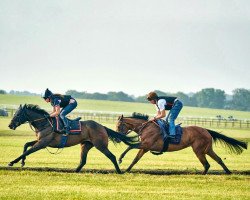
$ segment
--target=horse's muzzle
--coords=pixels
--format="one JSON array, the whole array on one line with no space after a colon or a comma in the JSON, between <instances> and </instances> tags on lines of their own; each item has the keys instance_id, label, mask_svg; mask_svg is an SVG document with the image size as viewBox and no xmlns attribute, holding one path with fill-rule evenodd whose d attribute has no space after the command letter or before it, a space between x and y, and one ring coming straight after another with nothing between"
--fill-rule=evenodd
<instances>
[{"instance_id":1,"label":"horse's muzzle","mask_svg":"<svg viewBox=\"0 0 250 200\"><path fill-rule=\"evenodd\" d=\"M15 128L17 127L12 124L11 123L8 127L13 130L17 129Z\"/></svg>"}]
</instances>

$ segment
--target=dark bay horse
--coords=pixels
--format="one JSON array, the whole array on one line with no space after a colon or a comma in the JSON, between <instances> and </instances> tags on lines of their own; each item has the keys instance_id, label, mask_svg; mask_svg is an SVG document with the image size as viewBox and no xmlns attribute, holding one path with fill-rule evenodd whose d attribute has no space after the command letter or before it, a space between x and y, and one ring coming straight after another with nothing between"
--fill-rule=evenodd
<instances>
[{"instance_id":1,"label":"dark bay horse","mask_svg":"<svg viewBox=\"0 0 250 200\"><path fill-rule=\"evenodd\" d=\"M183 133L181 141L179 144L169 144L167 151L171 152L180 150L191 146L194 152L204 167L203 174L206 174L210 166L206 158L206 154L216 161L224 169L227 174L231 173L222 160L212 149L212 143L218 140L226 145L233 153L238 154L243 153L243 148L247 150L247 143L228 137L217 132L200 127L196 126L190 126L186 127L183 127ZM132 117L126 117L120 116L116 125L117 131L122 133L126 135L127 134L132 131L136 132L140 138L140 144L138 144L137 148L140 149L138 153L133 161L126 171L130 171L132 168L140 159L146 152L151 151L161 152L163 148L163 140L161 135L159 126L154 122L149 122L147 115L138 114L134 113ZM129 146L123 153L119 159L120 164L123 158L127 152L136 146Z\"/></svg>"},{"instance_id":2,"label":"dark bay horse","mask_svg":"<svg viewBox=\"0 0 250 200\"><path fill-rule=\"evenodd\" d=\"M24 146L23 154L14 160L9 163L9 166L12 166L16 163L22 160L21 166L25 166L25 162L26 156L39 150L48 147L52 147L56 148L60 145L61 141L62 134L55 133L48 117L48 113L44 110L40 108L36 105L25 105L24 106L20 105L19 109L17 110L10 123L8 127L14 130L19 126L24 123L29 122L35 129L37 139L33 141L26 143ZM110 138L114 142L118 142L122 141L130 146L133 142L133 138L124 135L116 132L94 121L90 120L88 121L80 121L82 129L81 133L77 135L68 135L67 140L65 147L68 147L79 144L81 145L81 158L79 166L76 168L76 172L79 172L86 163L87 155L89 151L93 146L95 147L111 160L115 167L117 173L121 173L121 171L116 160L116 157L112 154L108 148L108 142ZM27 147L31 147L29 151Z\"/></svg>"}]
</instances>

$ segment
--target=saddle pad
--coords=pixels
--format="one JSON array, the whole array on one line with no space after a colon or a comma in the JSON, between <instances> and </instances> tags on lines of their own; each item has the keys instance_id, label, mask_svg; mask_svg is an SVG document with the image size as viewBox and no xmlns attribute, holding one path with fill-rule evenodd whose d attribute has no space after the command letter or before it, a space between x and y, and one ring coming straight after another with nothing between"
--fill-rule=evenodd
<instances>
[{"instance_id":1,"label":"saddle pad","mask_svg":"<svg viewBox=\"0 0 250 200\"><path fill-rule=\"evenodd\" d=\"M69 126L70 130L69 129L71 135L72 134L79 134L81 131L81 124L79 120L71 120L67 119L67 122ZM59 133L63 133L64 129L64 125L61 119L62 118L56 117L54 118L52 118L52 123L54 131Z\"/></svg>"},{"instance_id":2,"label":"saddle pad","mask_svg":"<svg viewBox=\"0 0 250 200\"><path fill-rule=\"evenodd\" d=\"M182 134L182 129L180 125L179 124L175 126L176 130L176 133L175 138L172 138L168 139L169 143L172 144L179 144L181 140ZM158 124L161 130L161 134L163 138L164 143L167 139L167 135L169 135L169 125L164 122L160 121L160 123L157 119L157 124Z\"/></svg>"}]
</instances>

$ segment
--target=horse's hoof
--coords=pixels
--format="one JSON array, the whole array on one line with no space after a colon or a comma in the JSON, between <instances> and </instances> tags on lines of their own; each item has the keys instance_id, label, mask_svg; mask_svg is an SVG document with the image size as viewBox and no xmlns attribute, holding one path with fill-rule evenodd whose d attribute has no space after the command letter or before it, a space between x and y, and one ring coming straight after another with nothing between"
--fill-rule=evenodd
<instances>
[{"instance_id":1,"label":"horse's hoof","mask_svg":"<svg viewBox=\"0 0 250 200\"><path fill-rule=\"evenodd\" d=\"M12 165L14 164L10 162L8 165L10 167L14 166Z\"/></svg>"},{"instance_id":2,"label":"horse's hoof","mask_svg":"<svg viewBox=\"0 0 250 200\"><path fill-rule=\"evenodd\" d=\"M75 171L76 173L80 173L81 169L76 169Z\"/></svg>"},{"instance_id":3,"label":"horse's hoof","mask_svg":"<svg viewBox=\"0 0 250 200\"><path fill-rule=\"evenodd\" d=\"M118 160L118 163L121 164L122 162L122 160Z\"/></svg>"},{"instance_id":4,"label":"horse's hoof","mask_svg":"<svg viewBox=\"0 0 250 200\"><path fill-rule=\"evenodd\" d=\"M22 162L21 167L24 167L25 165L25 163L23 163Z\"/></svg>"}]
</instances>

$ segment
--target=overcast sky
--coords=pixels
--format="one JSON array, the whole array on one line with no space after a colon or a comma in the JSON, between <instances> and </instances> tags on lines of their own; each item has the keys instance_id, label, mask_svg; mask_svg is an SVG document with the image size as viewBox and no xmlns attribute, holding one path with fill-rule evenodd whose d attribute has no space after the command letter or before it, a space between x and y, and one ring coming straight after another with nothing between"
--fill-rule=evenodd
<instances>
[{"instance_id":1,"label":"overcast sky","mask_svg":"<svg viewBox=\"0 0 250 200\"><path fill-rule=\"evenodd\" d=\"M41 93L48 87L54 92L59 92L63 93L70 89L81 91L106 93L110 91L121 91L136 96L143 95L152 90L160 90L166 92L176 92L181 91L186 93L199 91L204 88L213 88L225 90L226 93L231 94L233 89L238 88L250 89L250 0L244 0L92 0L0 0L0 89L8 90L27 90L32 92Z\"/></svg>"}]
</instances>

